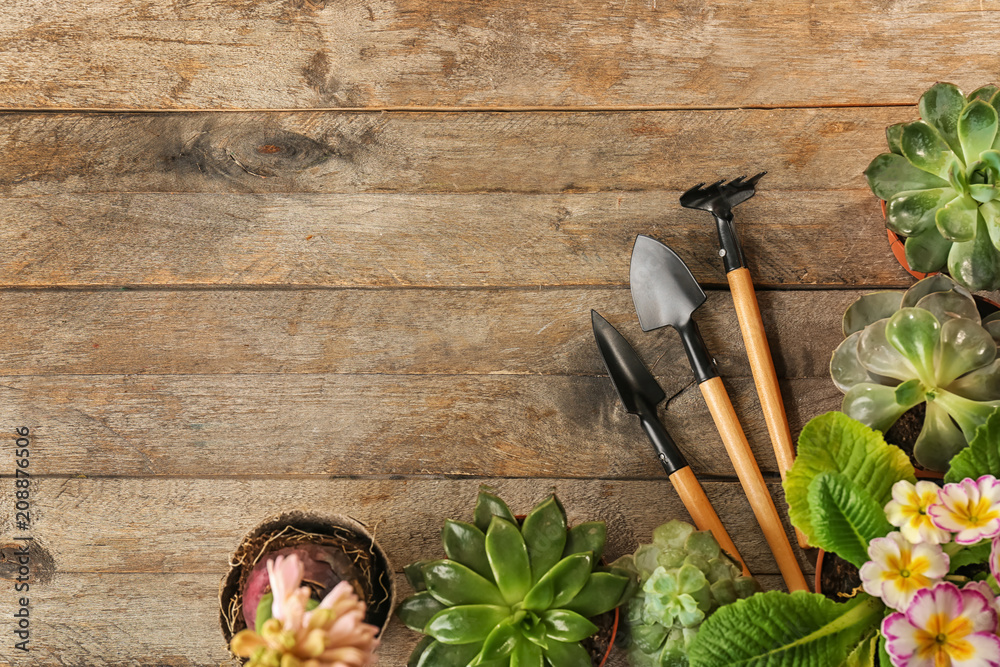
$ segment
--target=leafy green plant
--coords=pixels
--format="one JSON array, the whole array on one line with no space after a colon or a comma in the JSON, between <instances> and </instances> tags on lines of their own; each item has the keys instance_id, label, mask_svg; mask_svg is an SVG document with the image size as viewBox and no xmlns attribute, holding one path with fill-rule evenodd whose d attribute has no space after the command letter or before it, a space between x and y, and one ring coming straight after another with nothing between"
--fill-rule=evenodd
<instances>
[{"instance_id":1,"label":"leafy green plant","mask_svg":"<svg viewBox=\"0 0 1000 667\"><path fill-rule=\"evenodd\" d=\"M935 272L945 267L957 281L973 290L1000 288L1000 139L997 111L1000 107L1000 89L990 84L978 89L966 97L955 84L937 83L922 95L918 104L921 120L889 126L886 132L890 152L876 156L865 172L870 187L877 196L887 201L887 227L905 238L906 261L914 271Z\"/></svg>"},{"instance_id":2,"label":"leafy green plant","mask_svg":"<svg viewBox=\"0 0 1000 667\"><path fill-rule=\"evenodd\" d=\"M414 563L406 568L407 577L417 593L403 602L396 613L405 625L428 636L418 644L409 661L410 667L463 667L475 665L529 667L590 667L590 656L579 642L599 631L590 618L614 609L633 593L637 584L629 571L620 568L594 569L604 549L606 530L604 522L589 522L567 529L566 513L554 493L534 508L520 524L502 499L482 488L474 512L474 524L447 519L441 534L447 559Z\"/></svg>"},{"instance_id":3,"label":"leafy green plant","mask_svg":"<svg viewBox=\"0 0 1000 667\"><path fill-rule=\"evenodd\" d=\"M1000 479L1000 410L996 410L979 429L967 448L952 459L951 465L944 478L945 483L958 482L965 478L977 479L983 475L992 475Z\"/></svg>"},{"instance_id":4,"label":"leafy green plant","mask_svg":"<svg viewBox=\"0 0 1000 667\"><path fill-rule=\"evenodd\" d=\"M821 595L802 592L790 594L773 591L751 597L722 608L706 621L692 643L689 655L691 667L729 667L733 665L767 665L773 667L824 667L844 664L850 655L857 661L856 651L866 642L869 652L872 632L883 618L885 607L878 598L861 593L845 603L836 603Z\"/></svg>"},{"instance_id":5,"label":"leafy green plant","mask_svg":"<svg viewBox=\"0 0 1000 667\"><path fill-rule=\"evenodd\" d=\"M791 522L806 535L810 544L838 554L846 560L859 567L868 559L867 550L869 541L893 531L882 510L892 497L892 485L901 480L915 482L914 470L903 450L886 443L881 434L842 413L830 412L812 419L800 434L796 459L783 484L789 506L789 515Z\"/></svg>"},{"instance_id":6,"label":"leafy green plant","mask_svg":"<svg viewBox=\"0 0 1000 667\"><path fill-rule=\"evenodd\" d=\"M722 551L710 531L697 531L689 524L674 520L654 529L652 543L640 545L635 554L621 558L615 564L636 571L640 578L640 590L628 603L626 619L630 630L629 663L635 667L684 666L688 664L687 651L704 619L720 607L760 591L760 586L753 578L743 576L740 567Z\"/></svg>"},{"instance_id":7,"label":"leafy green plant","mask_svg":"<svg viewBox=\"0 0 1000 667\"><path fill-rule=\"evenodd\" d=\"M848 308L844 318L844 341L833 353L830 368L835 385L844 393L843 412L877 430L886 431L908 410L926 401L926 416L913 450L917 462L929 469L943 471L1000 402L1000 366L995 335L1000 335L1000 315L982 321L971 293L946 276L936 275L919 281L904 293L880 292L863 296Z\"/></svg>"}]
</instances>

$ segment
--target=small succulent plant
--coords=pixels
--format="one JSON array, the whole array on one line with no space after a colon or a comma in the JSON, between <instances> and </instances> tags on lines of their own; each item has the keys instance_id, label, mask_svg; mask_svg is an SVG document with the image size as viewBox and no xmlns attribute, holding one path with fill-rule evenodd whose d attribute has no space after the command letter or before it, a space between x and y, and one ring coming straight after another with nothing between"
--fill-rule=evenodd
<instances>
[{"instance_id":1,"label":"small succulent plant","mask_svg":"<svg viewBox=\"0 0 1000 667\"><path fill-rule=\"evenodd\" d=\"M404 625L427 635L415 648L408 663L410 667L516 666L591 667L590 654L578 643L599 631L590 618L614 609L634 591L634 581L627 570L594 571L605 544L606 530L604 522L589 522L567 529L566 513L554 493L539 504L519 523L504 501L486 489L480 490L472 524L448 519L441 533L447 559L417 562L406 568L407 577L417 593L403 602L397 612Z\"/></svg>"},{"instance_id":2,"label":"small succulent plant","mask_svg":"<svg viewBox=\"0 0 1000 667\"><path fill-rule=\"evenodd\" d=\"M923 94L918 105L921 120L889 126L886 131L890 152L876 156L865 172L872 191L887 202L887 227L906 238L905 247L906 257L911 270L934 273L946 266L952 277L971 290L1000 289L1000 149L998 110L1000 106L1000 89L990 84L978 89L966 97L953 83L937 83Z\"/></svg>"},{"instance_id":3,"label":"small succulent plant","mask_svg":"<svg viewBox=\"0 0 1000 667\"><path fill-rule=\"evenodd\" d=\"M705 618L718 608L762 590L754 578L742 576L740 567L722 551L710 531L696 531L689 523L673 520L653 530L653 543L641 545L633 555L616 561L616 565L636 570L640 579L640 590L628 603L626 619L630 629L629 662L635 667L683 667L688 664L687 655L689 646Z\"/></svg>"},{"instance_id":4,"label":"small succulent plant","mask_svg":"<svg viewBox=\"0 0 1000 667\"><path fill-rule=\"evenodd\" d=\"M945 471L951 458L963 448L1000 402L1000 361L997 357L997 340L1000 336L1000 316L992 315L982 321L972 294L946 276L938 274L919 281L905 292L878 292L861 297L848 308L842 325L846 338L833 353L830 369L835 385L845 393L842 411L872 428L886 432L906 411L926 401L926 415L914 447L914 456L919 464L931 470Z\"/></svg>"}]
</instances>

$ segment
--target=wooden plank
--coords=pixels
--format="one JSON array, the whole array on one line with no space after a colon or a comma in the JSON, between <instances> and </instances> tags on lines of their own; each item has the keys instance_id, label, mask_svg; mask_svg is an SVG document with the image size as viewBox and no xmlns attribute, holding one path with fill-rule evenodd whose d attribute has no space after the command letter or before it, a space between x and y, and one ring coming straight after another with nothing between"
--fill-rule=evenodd
<instances>
[{"instance_id":1,"label":"wooden plank","mask_svg":"<svg viewBox=\"0 0 1000 667\"><path fill-rule=\"evenodd\" d=\"M65 375L0 377L0 408L8 423L29 426L35 435L36 471L45 474L130 475L483 475L493 477L525 476L538 478L591 477L663 479L663 473L634 418L622 409L607 377L458 375L260 374L256 375ZM698 474L733 476L733 470L699 392L692 381L661 412L662 418ZM827 377L785 381L782 387L793 435L816 414L839 408L842 396ZM773 473L777 468L750 378L726 378L726 383L762 470Z\"/></svg>"},{"instance_id":2,"label":"wooden plank","mask_svg":"<svg viewBox=\"0 0 1000 667\"><path fill-rule=\"evenodd\" d=\"M90 667L116 667L154 664L160 667L215 667L232 664L219 627L217 590L222 570L216 573L180 574L136 573L57 573L48 584L31 588L30 651L26 655L12 648L10 637L0 664L4 667L36 667L40 665L86 665ZM377 655L379 667L403 666L418 636L394 619L384 634ZM0 597L0 614L7 620L18 610L11 594ZM615 649L607 667L626 667L625 652ZM767 590L781 584L778 575L764 575L757 578Z\"/></svg>"},{"instance_id":3,"label":"wooden plank","mask_svg":"<svg viewBox=\"0 0 1000 667\"><path fill-rule=\"evenodd\" d=\"M43 580L57 573L214 573L221 579L229 559L244 534L266 518L293 509L352 516L370 527L396 571L418 559L444 557L439 534L444 518L470 519L479 485L485 482L496 488L516 513L525 513L554 489L564 503L571 524L595 519L608 522L607 557L612 560L635 549L641 541L650 541L653 528L673 518L688 520L688 515L667 482L596 479L349 479L339 476L322 479L247 479L217 478L129 479L31 478L32 523L29 531L16 531L12 516L0 526L0 543L6 551L16 536L33 536L38 577ZM753 573L777 574L772 557L756 523L747 519L751 509L737 481L704 481L706 492ZM771 494L783 505L780 484L770 483ZM799 552L803 568L814 571L805 553Z\"/></svg>"},{"instance_id":4,"label":"wooden plank","mask_svg":"<svg viewBox=\"0 0 1000 667\"><path fill-rule=\"evenodd\" d=\"M628 288L565 289L510 289L242 290L91 291L81 290L9 291L3 294L4 336L0 338L0 375L103 374L280 374L337 373L390 374L451 374L606 375L592 336L590 312L594 308L620 329L663 382L668 393L675 393L692 379L679 335L669 328L647 333L641 332ZM841 316L861 291L761 291L758 297L780 378L827 377L830 354L842 340ZM748 377L750 370L729 291L709 290L707 302L697 310L697 321L724 377Z\"/></svg>"},{"instance_id":5,"label":"wooden plank","mask_svg":"<svg viewBox=\"0 0 1000 667\"><path fill-rule=\"evenodd\" d=\"M491 192L550 193L652 190L682 191L701 181L768 170L762 191L867 190L862 172L877 154L885 151L884 127L916 117L914 107L590 113L389 113L353 112L106 114L99 115L18 113L0 115L0 142L5 158L0 165L0 196L108 192L187 192L356 193L360 192L453 193ZM790 207L778 219L794 219L802 212ZM831 226L825 216L816 221L819 232Z\"/></svg>"},{"instance_id":6,"label":"wooden plank","mask_svg":"<svg viewBox=\"0 0 1000 667\"><path fill-rule=\"evenodd\" d=\"M0 286L197 286L210 285L324 287L627 285L629 257L636 234L649 234L678 249L703 285L726 285L714 223L708 213L680 207L678 190L553 195L495 194L171 194L72 194L0 199L0 243L6 250L0 258ZM759 195L739 208L737 227L758 286L838 285L908 285L912 280L890 255L877 202L868 190L824 191L771 190L768 176Z\"/></svg>"},{"instance_id":7,"label":"wooden plank","mask_svg":"<svg viewBox=\"0 0 1000 667\"><path fill-rule=\"evenodd\" d=\"M601 106L634 105L717 107L910 103L945 71L971 89L995 77L993 34L1000 28L1000 15L971 0L947 4L837 1L818 8L809 1L748 3L599 2L579 4L566 0L528 8L496 0L480 3L441 3L425 0L336 3L324 1L191 3L157 6L135 0L81 4L60 0L48 3L42 19L28 2L13 3L0 15L1 97L6 108L273 108L443 106Z\"/></svg>"}]
</instances>

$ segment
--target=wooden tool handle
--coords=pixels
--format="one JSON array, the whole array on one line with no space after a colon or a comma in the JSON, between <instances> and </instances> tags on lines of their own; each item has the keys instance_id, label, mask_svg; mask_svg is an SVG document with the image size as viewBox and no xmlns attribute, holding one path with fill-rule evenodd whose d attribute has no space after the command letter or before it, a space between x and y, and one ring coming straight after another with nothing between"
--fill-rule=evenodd
<instances>
[{"instance_id":1,"label":"wooden tool handle","mask_svg":"<svg viewBox=\"0 0 1000 667\"><path fill-rule=\"evenodd\" d=\"M711 532L723 550L739 562L744 576L751 576L744 559L740 555L700 484L689 466L685 466L677 470L669 477L692 519L699 530L707 530Z\"/></svg>"},{"instance_id":2,"label":"wooden tool handle","mask_svg":"<svg viewBox=\"0 0 1000 667\"><path fill-rule=\"evenodd\" d=\"M745 268L740 268L727 273L733 300L769 436L772 444L782 481L794 462L795 450L773 362L749 270ZM796 529L798 544L805 549L809 545L805 536Z\"/></svg>"},{"instance_id":3,"label":"wooden tool handle","mask_svg":"<svg viewBox=\"0 0 1000 667\"><path fill-rule=\"evenodd\" d=\"M730 400L721 378L716 377L699 384L701 390L717 428L759 524L777 563L780 572L789 591L808 590L808 586L787 536L784 531L778 512L766 486Z\"/></svg>"}]
</instances>

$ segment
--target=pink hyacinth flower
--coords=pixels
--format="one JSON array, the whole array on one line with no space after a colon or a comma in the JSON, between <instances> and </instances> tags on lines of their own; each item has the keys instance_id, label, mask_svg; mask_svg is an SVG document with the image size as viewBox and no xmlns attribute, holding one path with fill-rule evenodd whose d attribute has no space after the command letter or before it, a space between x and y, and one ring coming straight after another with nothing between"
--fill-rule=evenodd
<instances>
[{"instance_id":1,"label":"pink hyacinth flower","mask_svg":"<svg viewBox=\"0 0 1000 667\"><path fill-rule=\"evenodd\" d=\"M947 574L950 560L939 545L930 543L912 544L898 532L892 532L887 537L871 539L868 550L870 560L861 567L860 572L864 590L868 593L882 598L886 605L901 612L906 608L917 591L930 587Z\"/></svg>"},{"instance_id":2,"label":"pink hyacinth flower","mask_svg":"<svg viewBox=\"0 0 1000 667\"><path fill-rule=\"evenodd\" d=\"M991 600L975 589L960 590L953 584L943 581L932 588L918 591L904 613L894 612L883 620L882 632L886 640L886 648L895 667L1000 667L1000 637L996 636L997 615Z\"/></svg>"},{"instance_id":3,"label":"pink hyacinth flower","mask_svg":"<svg viewBox=\"0 0 1000 667\"><path fill-rule=\"evenodd\" d=\"M892 486L892 499L885 507L886 516L890 523L899 528L902 535L913 544L924 542L939 544L949 542L952 535L948 532L934 525L927 511L930 506L938 502L940 488L932 482L922 481L913 484L905 480L899 480Z\"/></svg>"},{"instance_id":4,"label":"pink hyacinth flower","mask_svg":"<svg viewBox=\"0 0 1000 667\"><path fill-rule=\"evenodd\" d=\"M1000 481L991 475L985 475L976 480L968 479L945 485L939 493L939 502L930 506L928 512L934 524L939 528L955 533L955 542L962 544L974 544L985 539L991 539L1000 534Z\"/></svg>"}]
</instances>

